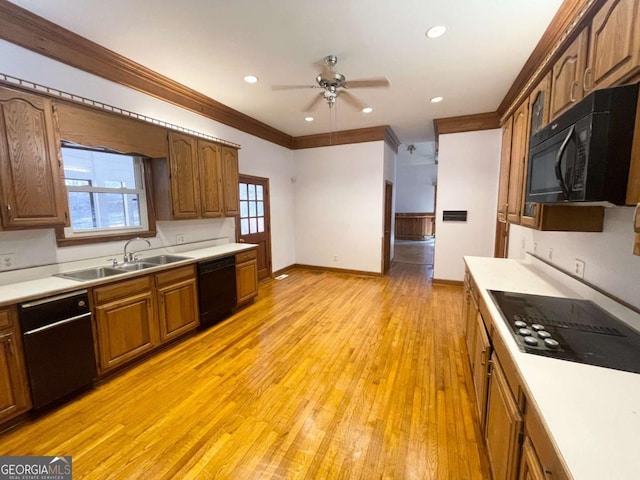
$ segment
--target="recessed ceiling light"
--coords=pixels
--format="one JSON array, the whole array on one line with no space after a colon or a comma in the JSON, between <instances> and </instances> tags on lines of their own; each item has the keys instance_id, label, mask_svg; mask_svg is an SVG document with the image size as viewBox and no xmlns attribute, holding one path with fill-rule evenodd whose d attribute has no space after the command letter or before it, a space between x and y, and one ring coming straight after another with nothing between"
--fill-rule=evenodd
<instances>
[{"instance_id":1,"label":"recessed ceiling light","mask_svg":"<svg viewBox=\"0 0 640 480\"><path fill-rule=\"evenodd\" d=\"M362 112L365 113L370 113L374 110L373 109L372 107L366 107L362 109Z\"/></svg>"},{"instance_id":2,"label":"recessed ceiling light","mask_svg":"<svg viewBox=\"0 0 640 480\"><path fill-rule=\"evenodd\" d=\"M252 84L254 84L258 82L258 77L257 77L253 75L248 75L244 77L245 82Z\"/></svg>"},{"instance_id":3,"label":"recessed ceiling light","mask_svg":"<svg viewBox=\"0 0 640 480\"><path fill-rule=\"evenodd\" d=\"M314 117L308 116L303 119L307 122L311 122L314 121Z\"/></svg>"},{"instance_id":4,"label":"recessed ceiling light","mask_svg":"<svg viewBox=\"0 0 640 480\"><path fill-rule=\"evenodd\" d=\"M443 25L437 25L432 27L427 30L426 35L427 37L432 39L437 38L441 36L447 31L447 27Z\"/></svg>"},{"instance_id":5,"label":"recessed ceiling light","mask_svg":"<svg viewBox=\"0 0 640 480\"><path fill-rule=\"evenodd\" d=\"M435 103L441 102L443 99L443 97L441 96L437 96L430 99L430 102Z\"/></svg>"}]
</instances>

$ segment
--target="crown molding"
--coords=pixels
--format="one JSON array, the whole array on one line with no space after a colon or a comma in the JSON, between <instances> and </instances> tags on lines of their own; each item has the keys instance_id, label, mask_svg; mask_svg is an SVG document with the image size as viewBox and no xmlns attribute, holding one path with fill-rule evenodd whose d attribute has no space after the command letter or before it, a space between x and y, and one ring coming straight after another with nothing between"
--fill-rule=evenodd
<instances>
[{"instance_id":1,"label":"crown molding","mask_svg":"<svg viewBox=\"0 0 640 480\"><path fill-rule=\"evenodd\" d=\"M334 132L295 137L294 136L292 149L302 149L349 144L377 141L384 141L397 153L400 142L390 126L386 125Z\"/></svg>"},{"instance_id":2,"label":"crown molding","mask_svg":"<svg viewBox=\"0 0 640 480\"><path fill-rule=\"evenodd\" d=\"M53 59L168 102L250 134L285 147L291 148L293 137L253 118L231 108L152 70L9 2L5 0L0 0L0 38Z\"/></svg>"},{"instance_id":3,"label":"crown molding","mask_svg":"<svg viewBox=\"0 0 640 480\"><path fill-rule=\"evenodd\" d=\"M439 134L458 133L472 131L494 129L499 128L499 119L496 111L476 114L434 119L434 129L437 143Z\"/></svg>"}]
</instances>

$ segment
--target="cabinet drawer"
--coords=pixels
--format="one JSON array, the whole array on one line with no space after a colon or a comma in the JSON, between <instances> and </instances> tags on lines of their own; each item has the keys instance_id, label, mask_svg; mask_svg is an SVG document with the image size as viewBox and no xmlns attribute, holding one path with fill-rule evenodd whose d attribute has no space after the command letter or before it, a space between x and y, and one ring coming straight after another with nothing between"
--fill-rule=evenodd
<instances>
[{"instance_id":1,"label":"cabinet drawer","mask_svg":"<svg viewBox=\"0 0 640 480\"><path fill-rule=\"evenodd\" d=\"M253 249L248 251L237 254L236 254L235 258L236 264L239 264L257 258L257 249Z\"/></svg>"},{"instance_id":2,"label":"cabinet drawer","mask_svg":"<svg viewBox=\"0 0 640 480\"><path fill-rule=\"evenodd\" d=\"M140 292L151 289L153 286L153 280L152 276L148 275L133 279L116 283L102 287L96 288L93 291L94 300L96 304L101 304L119 298L125 297Z\"/></svg>"},{"instance_id":3,"label":"cabinet drawer","mask_svg":"<svg viewBox=\"0 0 640 480\"><path fill-rule=\"evenodd\" d=\"M13 309L4 309L0 311L0 329L11 328L14 326L14 318L15 318Z\"/></svg>"},{"instance_id":4,"label":"cabinet drawer","mask_svg":"<svg viewBox=\"0 0 640 480\"><path fill-rule=\"evenodd\" d=\"M181 267L158 273L155 277L156 286L160 287L169 284L175 283L181 281L195 278L195 265L189 265L187 266Z\"/></svg>"}]
</instances>

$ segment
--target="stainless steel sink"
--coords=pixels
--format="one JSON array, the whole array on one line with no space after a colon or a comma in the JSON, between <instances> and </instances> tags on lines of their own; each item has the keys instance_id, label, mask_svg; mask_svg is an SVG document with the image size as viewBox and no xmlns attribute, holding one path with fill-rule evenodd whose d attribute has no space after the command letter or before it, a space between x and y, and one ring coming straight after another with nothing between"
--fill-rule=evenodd
<instances>
[{"instance_id":1,"label":"stainless steel sink","mask_svg":"<svg viewBox=\"0 0 640 480\"><path fill-rule=\"evenodd\" d=\"M115 269L129 272L134 271L142 270L144 269L159 266L156 264L145 262L136 262L134 263L129 263L118 265Z\"/></svg>"},{"instance_id":2,"label":"stainless steel sink","mask_svg":"<svg viewBox=\"0 0 640 480\"><path fill-rule=\"evenodd\" d=\"M159 255L141 259L145 263L151 263L155 265L163 265L180 261L185 260L190 260L190 257L175 255L163 254L165 255Z\"/></svg>"},{"instance_id":3,"label":"stainless steel sink","mask_svg":"<svg viewBox=\"0 0 640 480\"><path fill-rule=\"evenodd\" d=\"M81 270L56 274L54 276L80 281L94 280L111 276L126 273L122 270L110 267L94 267Z\"/></svg>"}]
</instances>

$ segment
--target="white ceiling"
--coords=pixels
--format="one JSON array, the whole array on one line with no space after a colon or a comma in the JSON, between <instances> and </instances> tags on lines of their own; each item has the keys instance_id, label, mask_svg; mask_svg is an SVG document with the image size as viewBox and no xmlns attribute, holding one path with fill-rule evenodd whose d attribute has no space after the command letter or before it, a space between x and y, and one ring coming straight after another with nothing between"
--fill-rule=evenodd
<instances>
[{"instance_id":1,"label":"white ceiling","mask_svg":"<svg viewBox=\"0 0 640 480\"><path fill-rule=\"evenodd\" d=\"M185 0L179 1L153 0L11 0L16 4L292 136L389 124L404 144L433 140L432 119L436 118L495 111L560 5L562 0L323 0ZM338 55L336 71L345 75L347 80L385 76L392 82L389 89L355 89L349 91L375 109L373 113L365 114L337 100L337 124L330 125L329 108L323 102L314 113L315 122L305 122L303 109L319 90L271 91L272 84L313 84L320 67L315 64L328 54ZM425 30L436 24L448 25L448 33L434 41L425 37ZM248 74L258 75L260 81L254 85L245 84L243 77ZM444 102L433 104L428 100L435 96L444 96Z\"/></svg>"}]
</instances>

